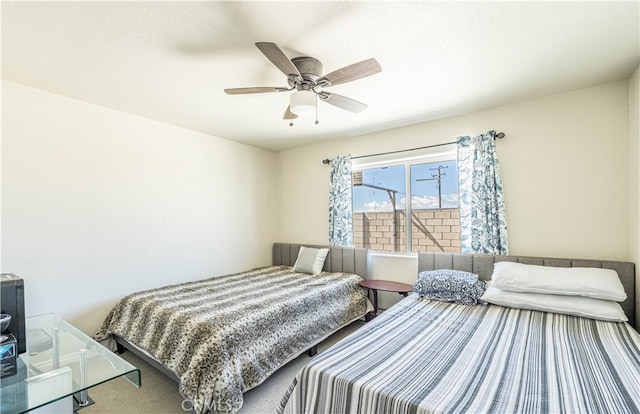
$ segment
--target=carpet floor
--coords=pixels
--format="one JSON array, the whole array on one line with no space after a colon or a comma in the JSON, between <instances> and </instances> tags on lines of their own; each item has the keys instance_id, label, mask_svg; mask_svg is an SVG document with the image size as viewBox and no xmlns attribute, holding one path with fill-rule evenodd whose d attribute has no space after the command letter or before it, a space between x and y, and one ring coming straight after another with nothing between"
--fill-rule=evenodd
<instances>
[{"instance_id":1,"label":"carpet floor","mask_svg":"<svg viewBox=\"0 0 640 414\"><path fill-rule=\"evenodd\" d=\"M138 414L183 413L190 408L189 403L184 401L178 390L179 385L130 352L125 352L121 356L142 371L142 387L138 389L122 377L89 389L89 395L96 403L81 410L79 414ZM280 401L296 374L311 358L305 353L280 369L259 386L245 393L243 406L238 414L273 414ZM336 342L363 326L364 322L357 321L335 333L318 346L319 354Z\"/></svg>"}]
</instances>

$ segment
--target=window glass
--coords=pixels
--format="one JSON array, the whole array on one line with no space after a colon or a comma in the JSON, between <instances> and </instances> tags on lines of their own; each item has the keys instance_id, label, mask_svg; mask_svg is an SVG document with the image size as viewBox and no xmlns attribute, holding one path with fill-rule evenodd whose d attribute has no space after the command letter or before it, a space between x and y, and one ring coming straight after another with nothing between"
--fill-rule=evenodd
<instances>
[{"instance_id":1,"label":"window glass","mask_svg":"<svg viewBox=\"0 0 640 414\"><path fill-rule=\"evenodd\" d=\"M405 225L404 217L406 206L406 173L404 164L366 169L354 172L353 183L353 221L354 245L368 247L374 250L394 252L406 250L403 229Z\"/></svg>"},{"instance_id":2,"label":"window glass","mask_svg":"<svg viewBox=\"0 0 640 414\"><path fill-rule=\"evenodd\" d=\"M455 160L442 162L417 164L411 166L411 206L414 211L418 209L431 209L454 208L458 208L458 183L457 164Z\"/></svg>"},{"instance_id":3,"label":"window glass","mask_svg":"<svg viewBox=\"0 0 640 414\"><path fill-rule=\"evenodd\" d=\"M452 252L460 252L460 232L458 206L458 178L457 163L455 159L442 159L436 162L428 158L399 161L395 164L388 162L383 166L354 168L353 187L353 223L354 245L358 247L366 247L376 251L393 252L439 251Z\"/></svg>"}]
</instances>

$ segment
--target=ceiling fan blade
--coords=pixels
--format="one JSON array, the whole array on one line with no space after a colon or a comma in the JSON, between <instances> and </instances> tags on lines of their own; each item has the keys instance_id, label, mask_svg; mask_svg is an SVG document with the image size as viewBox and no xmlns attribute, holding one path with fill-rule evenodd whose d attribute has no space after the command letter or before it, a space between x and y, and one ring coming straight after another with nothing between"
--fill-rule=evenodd
<instances>
[{"instance_id":1,"label":"ceiling fan blade","mask_svg":"<svg viewBox=\"0 0 640 414\"><path fill-rule=\"evenodd\" d=\"M358 113L362 111L367 108L367 105L347 97L333 93L325 92L324 91L318 94L320 99L328 103L340 108L351 112Z\"/></svg>"},{"instance_id":2,"label":"ceiling fan blade","mask_svg":"<svg viewBox=\"0 0 640 414\"><path fill-rule=\"evenodd\" d=\"M356 80L381 72L382 68L381 67L375 58L370 58L347 66L332 72L318 79L317 83L322 86L332 86Z\"/></svg>"},{"instance_id":3,"label":"ceiling fan blade","mask_svg":"<svg viewBox=\"0 0 640 414\"><path fill-rule=\"evenodd\" d=\"M292 62L275 43L265 42L258 42L254 45L277 67L286 75L290 78L292 77L301 80L302 78L297 68Z\"/></svg>"},{"instance_id":4,"label":"ceiling fan blade","mask_svg":"<svg viewBox=\"0 0 640 414\"><path fill-rule=\"evenodd\" d=\"M294 119L298 118L298 115L294 114L291 110L290 106L288 106L284 114L283 119L288 120Z\"/></svg>"},{"instance_id":5,"label":"ceiling fan blade","mask_svg":"<svg viewBox=\"0 0 640 414\"><path fill-rule=\"evenodd\" d=\"M224 89L224 92L231 95L240 94L266 93L269 92L281 92L288 91L288 88L280 87L244 87L240 88L232 88Z\"/></svg>"}]
</instances>

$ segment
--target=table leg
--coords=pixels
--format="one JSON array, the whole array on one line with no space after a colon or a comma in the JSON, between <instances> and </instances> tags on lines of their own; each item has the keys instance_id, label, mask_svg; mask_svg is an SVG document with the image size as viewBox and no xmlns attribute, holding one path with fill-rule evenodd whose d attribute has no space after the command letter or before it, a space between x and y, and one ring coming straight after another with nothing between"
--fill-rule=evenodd
<instances>
[{"instance_id":1,"label":"table leg","mask_svg":"<svg viewBox=\"0 0 640 414\"><path fill-rule=\"evenodd\" d=\"M88 390L85 388L87 384L87 349L79 349L79 371L80 373L79 384L82 390L74 394L74 414L81 409L93 404L95 402L88 396Z\"/></svg>"},{"instance_id":2,"label":"table leg","mask_svg":"<svg viewBox=\"0 0 640 414\"><path fill-rule=\"evenodd\" d=\"M368 322L374 319L377 315L378 309L378 305L377 290L375 289L367 288L367 298L371 297L370 296L369 294L372 290L373 294L373 302L374 310L369 312L365 315L365 321Z\"/></svg>"},{"instance_id":3,"label":"table leg","mask_svg":"<svg viewBox=\"0 0 640 414\"><path fill-rule=\"evenodd\" d=\"M60 368L60 353L59 334L59 330L56 326L52 330L52 366L54 370Z\"/></svg>"},{"instance_id":4,"label":"table leg","mask_svg":"<svg viewBox=\"0 0 640 414\"><path fill-rule=\"evenodd\" d=\"M85 390L87 380L86 375L87 377L86 357L87 349L79 349L79 360L80 382L80 387L84 389L79 393L80 399L78 402L81 407L88 405L88 393L86 389Z\"/></svg>"}]
</instances>

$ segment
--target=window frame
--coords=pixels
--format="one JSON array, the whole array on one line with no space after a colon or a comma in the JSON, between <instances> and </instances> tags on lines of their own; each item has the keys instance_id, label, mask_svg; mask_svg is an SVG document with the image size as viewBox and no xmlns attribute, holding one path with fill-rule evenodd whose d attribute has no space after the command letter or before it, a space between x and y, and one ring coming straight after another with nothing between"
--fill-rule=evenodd
<instances>
[{"instance_id":1,"label":"window frame","mask_svg":"<svg viewBox=\"0 0 640 414\"><path fill-rule=\"evenodd\" d=\"M413 255L417 253L412 250L412 198L411 185L412 181L411 172L411 166L429 163L457 160L457 148L455 143L435 148L429 148L422 150L420 154L416 154L409 157L399 157L398 154L386 154L382 156L366 157L375 159L366 161L361 158L352 159L352 173L369 169L395 166L402 165L405 169L405 189L406 199L404 212L405 214L405 250L393 252L382 250L372 250L372 252L379 254L404 255L408 254ZM352 215L355 214L352 204ZM352 194L355 187L352 184Z\"/></svg>"}]
</instances>

